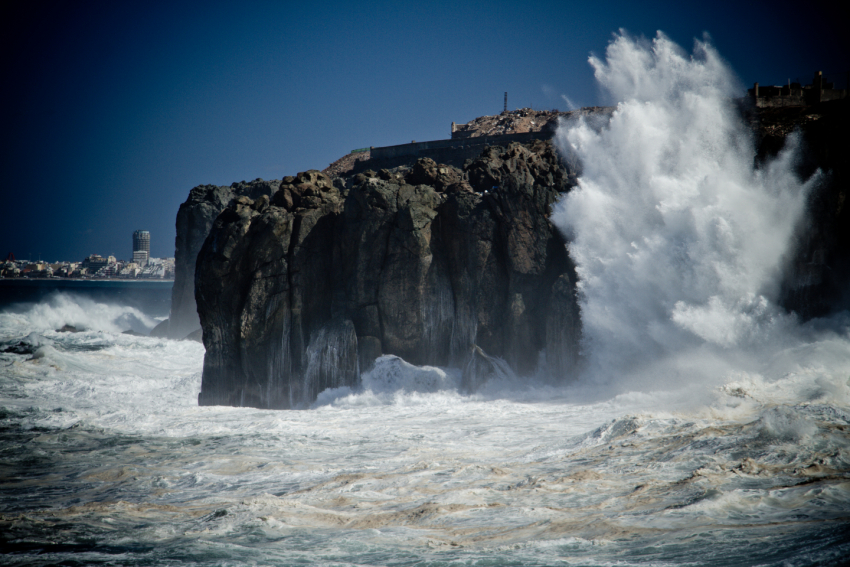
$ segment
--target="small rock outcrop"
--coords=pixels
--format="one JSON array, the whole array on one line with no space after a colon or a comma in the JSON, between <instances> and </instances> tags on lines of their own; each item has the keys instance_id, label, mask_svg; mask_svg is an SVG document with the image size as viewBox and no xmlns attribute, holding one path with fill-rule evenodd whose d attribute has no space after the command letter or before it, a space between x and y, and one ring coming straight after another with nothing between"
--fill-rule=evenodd
<instances>
[{"instance_id":1,"label":"small rock outcrop","mask_svg":"<svg viewBox=\"0 0 850 567\"><path fill-rule=\"evenodd\" d=\"M560 163L549 142L539 142L490 149L461 170L422 158L410 167L365 172L346 178L332 178L315 170L284 178L273 197L234 197L217 218L198 255L195 292L206 352L199 404L277 408L307 407L323 389L354 385L380 354L394 354L413 364L466 368L464 381L471 390L491 376L510 371L524 376L537 370L541 352L555 347L569 352L547 357L557 362L556 380L571 379L580 330L574 293L575 273L563 240L548 220L551 204L574 184L576 178ZM565 322L551 322L553 312L574 316Z\"/></svg>"}]
</instances>

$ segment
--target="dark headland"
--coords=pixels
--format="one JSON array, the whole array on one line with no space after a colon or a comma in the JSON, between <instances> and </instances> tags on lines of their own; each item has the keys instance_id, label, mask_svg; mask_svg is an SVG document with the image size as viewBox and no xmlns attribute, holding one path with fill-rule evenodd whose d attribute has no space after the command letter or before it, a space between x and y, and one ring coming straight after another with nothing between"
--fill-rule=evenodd
<instances>
[{"instance_id":1,"label":"dark headland","mask_svg":"<svg viewBox=\"0 0 850 567\"><path fill-rule=\"evenodd\" d=\"M225 186L203 185L193 188L177 214L176 267L170 318L153 333L180 339L201 329L206 352L199 404L277 408L306 407L323 389L354 385L380 354L395 354L414 364L463 368L462 387L471 391L492 376L513 372L521 376L534 372L542 359L553 382L571 381L579 363L580 314L575 292L576 276L563 237L548 219L552 204L576 185L582 165L555 152L552 142L558 120L582 116L603 126L612 108L589 108L567 113L521 110L483 117L464 125L452 124L451 139L361 150L343 157L324 171L311 170L274 181L258 180ZM794 105L770 104L751 97L736 104L754 132L758 165L781 150L790 133L800 131L804 149L796 170L802 179L821 169L825 174L810 198L806 222L798 229L793 253L782 273L780 305L806 319L850 307L850 206L848 202L848 99Z\"/></svg>"}]
</instances>

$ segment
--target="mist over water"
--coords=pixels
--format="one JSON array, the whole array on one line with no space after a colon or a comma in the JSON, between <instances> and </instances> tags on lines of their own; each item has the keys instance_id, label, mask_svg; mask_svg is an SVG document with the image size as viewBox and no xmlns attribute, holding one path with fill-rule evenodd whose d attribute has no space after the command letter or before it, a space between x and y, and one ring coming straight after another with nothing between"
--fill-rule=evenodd
<instances>
[{"instance_id":1,"label":"mist over water","mask_svg":"<svg viewBox=\"0 0 850 567\"><path fill-rule=\"evenodd\" d=\"M691 56L660 33L650 42L620 33L609 45L605 60L590 57L597 81L618 105L608 124L602 125L582 121L561 124L555 141L563 154L577 157L584 168L577 187L557 205L552 219L570 240L569 251L577 267L583 330L583 352L587 365L582 379L605 383L615 382L634 389L721 381L734 369L752 369L778 349L796 341L796 320L775 305L783 259L790 250L793 235L805 211L806 198L817 179L801 180L793 174L798 144L794 138L775 160L756 170L754 142L732 100L741 91L731 70L707 41L696 41Z\"/></svg>"}]
</instances>

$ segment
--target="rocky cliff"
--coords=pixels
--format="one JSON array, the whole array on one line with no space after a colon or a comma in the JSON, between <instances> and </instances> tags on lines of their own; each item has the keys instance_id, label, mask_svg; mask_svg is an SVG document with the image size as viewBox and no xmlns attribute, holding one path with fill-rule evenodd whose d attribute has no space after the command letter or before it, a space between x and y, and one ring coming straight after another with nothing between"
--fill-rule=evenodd
<instances>
[{"instance_id":1,"label":"rocky cliff","mask_svg":"<svg viewBox=\"0 0 850 567\"><path fill-rule=\"evenodd\" d=\"M242 196L256 198L262 195L272 196L279 186L281 181L265 181L257 179L251 182L234 183L230 186L200 185L191 190L187 199L179 208L176 223L175 256L175 282L172 292L171 313L166 327L158 332L173 339L181 339L201 329L195 299L195 267L198 254L216 219L223 209L237 197Z\"/></svg>"},{"instance_id":2,"label":"rocky cliff","mask_svg":"<svg viewBox=\"0 0 850 567\"><path fill-rule=\"evenodd\" d=\"M452 365L463 369L463 388L473 390L494 374L542 372L569 381L578 363L579 314L575 299L575 275L563 241L547 220L551 203L575 184L578 164L557 158L549 142L489 148L459 169L425 159L384 170L332 178L315 170L279 181L196 187L178 212L177 270L169 335L177 339L202 326L206 354L200 403L280 408L305 407L325 388L354 385L379 354L396 354L415 364ZM806 319L850 306L850 208L846 203L850 150L847 100L805 108L743 109L755 132L759 163L782 148L790 132L801 132L804 150L798 166L802 178L821 168L823 176L813 190L807 222L801 226L783 278L781 303Z\"/></svg>"},{"instance_id":3,"label":"rocky cliff","mask_svg":"<svg viewBox=\"0 0 850 567\"><path fill-rule=\"evenodd\" d=\"M548 220L551 204L575 183L575 176L562 165L549 142L490 149L461 170L424 159L396 170L368 171L343 180L312 171L285 178L273 197L238 197L219 215L197 258L196 296L206 350L200 403L279 408L304 407L324 388L356 385L360 375L381 353L398 355L411 363L463 367L463 387L473 389L503 363L522 375L536 370L542 353L558 353L548 361L550 374L568 380L576 365L579 324L574 292L574 271L563 240Z\"/></svg>"}]
</instances>

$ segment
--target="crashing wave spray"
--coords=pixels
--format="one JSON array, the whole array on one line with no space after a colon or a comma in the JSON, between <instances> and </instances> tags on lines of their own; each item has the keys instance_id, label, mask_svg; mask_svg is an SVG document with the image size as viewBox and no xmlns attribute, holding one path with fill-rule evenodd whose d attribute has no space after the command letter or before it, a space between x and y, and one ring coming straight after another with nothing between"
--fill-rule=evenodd
<instances>
[{"instance_id":1,"label":"crashing wave spray","mask_svg":"<svg viewBox=\"0 0 850 567\"><path fill-rule=\"evenodd\" d=\"M663 374L671 376L716 373L716 362L723 364L778 337L794 320L773 305L782 259L802 214L812 180L803 184L793 173L795 148L789 146L769 165L755 170L753 141L732 101L737 89L733 73L707 41L696 41L692 57L659 32L652 42L631 38L621 32L608 46L605 61L590 57L597 81L619 103L608 124L598 129L584 121L562 124L555 140L563 155L576 154L584 168L578 186L557 205L552 221L568 236L571 255L577 266L584 333L583 346L590 377L598 381L612 381L623 374L640 375L655 382ZM659 372L659 360L669 365Z\"/></svg>"},{"instance_id":2,"label":"crashing wave spray","mask_svg":"<svg viewBox=\"0 0 850 567\"><path fill-rule=\"evenodd\" d=\"M39 332L49 331L70 325L80 330L100 331L114 333L120 333L129 329L145 335L159 322L138 309L125 305L99 302L78 294L55 291L51 293L38 303L24 303L15 305L9 308L9 312L0 313L0 318L4 327L30 331L35 330Z\"/></svg>"}]
</instances>

